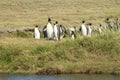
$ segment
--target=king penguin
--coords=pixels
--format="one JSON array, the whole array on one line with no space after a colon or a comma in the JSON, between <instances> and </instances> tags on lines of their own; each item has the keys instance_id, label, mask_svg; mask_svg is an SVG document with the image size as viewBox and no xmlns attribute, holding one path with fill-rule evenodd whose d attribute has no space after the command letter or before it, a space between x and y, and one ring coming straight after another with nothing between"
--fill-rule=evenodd
<instances>
[{"instance_id":1,"label":"king penguin","mask_svg":"<svg viewBox=\"0 0 120 80\"><path fill-rule=\"evenodd\" d=\"M46 24L43 28L43 32L44 38L47 38L47 26Z\"/></svg>"},{"instance_id":2,"label":"king penguin","mask_svg":"<svg viewBox=\"0 0 120 80\"><path fill-rule=\"evenodd\" d=\"M91 37L92 33L92 23L89 23L87 26L87 33L88 37Z\"/></svg>"},{"instance_id":3,"label":"king penguin","mask_svg":"<svg viewBox=\"0 0 120 80\"><path fill-rule=\"evenodd\" d=\"M76 35L74 31L71 31L71 38L73 41L76 37Z\"/></svg>"},{"instance_id":4,"label":"king penguin","mask_svg":"<svg viewBox=\"0 0 120 80\"><path fill-rule=\"evenodd\" d=\"M40 39L40 32L38 28L38 25L36 25L34 31L34 35L35 39Z\"/></svg>"},{"instance_id":5,"label":"king penguin","mask_svg":"<svg viewBox=\"0 0 120 80\"><path fill-rule=\"evenodd\" d=\"M102 26L103 25L99 24L99 29L98 27L99 34L102 34L103 30L102 32Z\"/></svg>"},{"instance_id":6,"label":"king penguin","mask_svg":"<svg viewBox=\"0 0 120 80\"><path fill-rule=\"evenodd\" d=\"M53 27L51 21L50 17L49 19L48 17L48 23L46 28L47 30L47 36L49 40L53 39L54 35L53 37Z\"/></svg>"},{"instance_id":7,"label":"king penguin","mask_svg":"<svg viewBox=\"0 0 120 80\"><path fill-rule=\"evenodd\" d=\"M58 41L59 39L59 34L60 34L58 22L56 21L53 29L54 33L54 39Z\"/></svg>"},{"instance_id":8,"label":"king penguin","mask_svg":"<svg viewBox=\"0 0 120 80\"><path fill-rule=\"evenodd\" d=\"M85 21L82 21L81 30L81 32L83 36L87 36L87 29L85 23Z\"/></svg>"}]
</instances>

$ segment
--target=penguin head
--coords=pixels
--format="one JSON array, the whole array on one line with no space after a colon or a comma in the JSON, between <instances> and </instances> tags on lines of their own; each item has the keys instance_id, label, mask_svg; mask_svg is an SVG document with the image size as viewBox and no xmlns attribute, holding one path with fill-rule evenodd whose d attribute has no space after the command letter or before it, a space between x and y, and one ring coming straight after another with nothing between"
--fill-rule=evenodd
<instances>
[{"instance_id":1,"label":"penguin head","mask_svg":"<svg viewBox=\"0 0 120 80\"><path fill-rule=\"evenodd\" d=\"M35 25L36 28L38 28L38 25Z\"/></svg>"},{"instance_id":2,"label":"penguin head","mask_svg":"<svg viewBox=\"0 0 120 80\"><path fill-rule=\"evenodd\" d=\"M82 23L85 23L85 20L83 20Z\"/></svg>"},{"instance_id":3,"label":"penguin head","mask_svg":"<svg viewBox=\"0 0 120 80\"><path fill-rule=\"evenodd\" d=\"M51 18L48 18L48 22L51 22Z\"/></svg>"},{"instance_id":4,"label":"penguin head","mask_svg":"<svg viewBox=\"0 0 120 80\"><path fill-rule=\"evenodd\" d=\"M71 35L74 35L74 31L73 32L72 30Z\"/></svg>"},{"instance_id":5,"label":"penguin head","mask_svg":"<svg viewBox=\"0 0 120 80\"><path fill-rule=\"evenodd\" d=\"M90 27L92 24L93 23L89 23Z\"/></svg>"},{"instance_id":6,"label":"penguin head","mask_svg":"<svg viewBox=\"0 0 120 80\"><path fill-rule=\"evenodd\" d=\"M62 27L61 23L60 26L61 27Z\"/></svg>"},{"instance_id":7,"label":"penguin head","mask_svg":"<svg viewBox=\"0 0 120 80\"><path fill-rule=\"evenodd\" d=\"M58 21L56 21L55 24L58 24Z\"/></svg>"},{"instance_id":8,"label":"penguin head","mask_svg":"<svg viewBox=\"0 0 120 80\"><path fill-rule=\"evenodd\" d=\"M91 26L93 24L91 23L87 23L87 25Z\"/></svg>"},{"instance_id":9,"label":"penguin head","mask_svg":"<svg viewBox=\"0 0 120 80\"><path fill-rule=\"evenodd\" d=\"M100 28L102 25L103 24L99 24Z\"/></svg>"},{"instance_id":10,"label":"penguin head","mask_svg":"<svg viewBox=\"0 0 120 80\"><path fill-rule=\"evenodd\" d=\"M109 21L109 18L106 18L106 21Z\"/></svg>"}]
</instances>

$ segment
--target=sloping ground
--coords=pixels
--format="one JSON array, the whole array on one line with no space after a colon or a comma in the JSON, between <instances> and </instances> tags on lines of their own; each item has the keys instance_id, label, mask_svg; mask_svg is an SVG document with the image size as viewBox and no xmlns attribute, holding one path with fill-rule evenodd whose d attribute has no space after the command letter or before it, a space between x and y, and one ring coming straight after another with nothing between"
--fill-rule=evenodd
<instances>
[{"instance_id":1,"label":"sloping ground","mask_svg":"<svg viewBox=\"0 0 120 80\"><path fill-rule=\"evenodd\" d=\"M45 40L46 39L36 40L35 40L31 38L23 38L17 37L12 38L8 37L1 37L0 40L0 72L8 72L13 73L11 72L19 73L17 72L26 73L34 73L38 72L38 74L42 74L47 73L45 74L54 73L94 73L99 74L104 73L119 74L120 72L120 37L119 33L115 33L113 32L111 33L107 33L104 35L99 35L88 38L78 37L77 39L73 41L69 39L63 39L63 40L58 42Z\"/></svg>"},{"instance_id":2,"label":"sloping ground","mask_svg":"<svg viewBox=\"0 0 120 80\"><path fill-rule=\"evenodd\" d=\"M50 17L54 20L53 21L57 20L62 24L68 25L69 24L75 25L79 25L79 24L83 18L84 19L88 21L88 22L92 22L96 23L98 22L102 23L105 17L109 17L111 18L116 17L114 16L120 17L120 0L73 0L63 0L65 1L59 0L1 0L0 3L0 27L11 27L32 26L35 24L39 24L42 28L47 22L47 18Z\"/></svg>"},{"instance_id":3,"label":"sloping ground","mask_svg":"<svg viewBox=\"0 0 120 80\"><path fill-rule=\"evenodd\" d=\"M32 33L28 34L24 33L18 33L20 32L6 36L1 36L0 39L0 72L11 72L9 73L15 72L19 72L26 73L24 72L32 73L44 71L49 71L54 70L53 72L56 70L66 73L111 73L115 74L120 73L120 41L120 37L119 33L114 33L114 32L103 35L100 35L89 38L78 37L75 41L72 41L68 38L58 42L53 41L49 41L45 39L35 40L32 37ZM81 20L84 19L88 21L86 22L94 22L94 23L98 22L102 23L105 17L109 17L112 18L116 16L120 17L120 0L63 0L65 1L59 0L3 0L1 1L0 2L0 26L2 31L6 31L9 32L15 27L15 31L20 28L24 26L29 28L35 24L39 24L41 28L42 27L47 23L47 18L50 17L54 20L52 21L58 20L62 24L68 25L69 24L75 25L79 25ZM10 28L8 30L4 29L6 28Z\"/></svg>"}]
</instances>

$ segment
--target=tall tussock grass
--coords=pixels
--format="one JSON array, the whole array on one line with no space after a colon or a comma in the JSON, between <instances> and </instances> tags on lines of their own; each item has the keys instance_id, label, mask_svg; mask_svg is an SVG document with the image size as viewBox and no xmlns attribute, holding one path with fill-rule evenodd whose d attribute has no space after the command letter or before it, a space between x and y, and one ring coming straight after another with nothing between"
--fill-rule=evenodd
<instances>
[{"instance_id":1,"label":"tall tussock grass","mask_svg":"<svg viewBox=\"0 0 120 80\"><path fill-rule=\"evenodd\" d=\"M96 63L94 61L94 64L92 65L89 65L89 67L93 67L93 65L100 61L102 60L103 61L106 57L103 56L110 56L109 60L111 61L112 58L117 59L119 60L120 48L120 37L119 33L115 32L107 32L109 33L99 35L95 35L91 37L77 37L77 39L73 40L66 38L64 41L60 41L56 42L56 41L44 44L45 45L39 45L38 40L34 45L30 42L32 46L31 49L29 45L24 47L25 46L20 46L16 44L8 44L10 45L4 44L0 45L0 70L5 71L14 71L12 72L19 71L33 71L33 72L41 69L49 67L53 67L57 66L59 68L63 70L71 70L80 68L80 66L86 66L86 62L92 61L90 60L92 59L96 59ZM57 65L59 64L60 66ZM29 38L28 40L30 40ZM116 57L117 56L119 57Z\"/></svg>"},{"instance_id":2,"label":"tall tussock grass","mask_svg":"<svg viewBox=\"0 0 120 80\"><path fill-rule=\"evenodd\" d=\"M90 52L97 53L103 53L104 55L104 53L109 55L110 54L117 55L115 54L120 54L120 39L119 41L120 36L119 33L109 33L102 35L98 35L91 38L86 38L82 39L79 41L79 45L83 47L85 49Z\"/></svg>"},{"instance_id":3,"label":"tall tussock grass","mask_svg":"<svg viewBox=\"0 0 120 80\"><path fill-rule=\"evenodd\" d=\"M21 51L19 48L11 46L0 46L0 61L3 62L8 63L12 62L15 57L20 55Z\"/></svg>"}]
</instances>

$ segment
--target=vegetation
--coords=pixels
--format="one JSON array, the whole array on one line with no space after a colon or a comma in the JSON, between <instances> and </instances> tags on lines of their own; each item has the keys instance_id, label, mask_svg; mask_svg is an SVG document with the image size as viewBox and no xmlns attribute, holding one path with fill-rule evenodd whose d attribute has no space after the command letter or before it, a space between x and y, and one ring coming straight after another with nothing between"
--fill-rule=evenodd
<instances>
[{"instance_id":1,"label":"vegetation","mask_svg":"<svg viewBox=\"0 0 120 80\"><path fill-rule=\"evenodd\" d=\"M34 40L33 38L29 38L13 37L15 38L7 37L1 37L0 42L0 71L2 72L6 71L7 72L21 72L21 73L25 72L30 73L34 73L40 70L50 68L57 68L61 70L63 72L84 72L91 71L88 73L94 73L99 72L106 73L110 73L114 72L119 73L119 69L120 63L119 64L120 56L120 37L119 33L111 32L113 33L108 33L101 35L96 35L92 37L91 38L87 37L84 38L79 35L80 37L73 41L68 38L61 41L55 42L57 41L49 41L44 39L38 40Z\"/></svg>"},{"instance_id":2,"label":"vegetation","mask_svg":"<svg viewBox=\"0 0 120 80\"><path fill-rule=\"evenodd\" d=\"M83 19L87 20L87 22L94 22L95 24L99 22L100 23L102 23L105 18L108 17L113 18L117 16L118 17L120 17L120 0L73 0L63 0L65 1L57 0L21 0L3 0L1 1L0 2L0 27L24 27L22 26L27 27L34 26L34 24L39 24L41 28L42 27L46 24L48 16L49 17L51 17L53 21L53 22L57 20L62 24L68 26L68 24L74 25L78 26Z\"/></svg>"},{"instance_id":3,"label":"vegetation","mask_svg":"<svg viewBox=\"0 0 120 80\"><path fill-rule=\"evenodd\" d=\"M120 36L118 32L110 32L100 35L95 35L91 38L87 37L84 38L78 34L81 37L77 37L77 39L73 41L68 38L69 36L61 41L55 42L57 41L49 41L45 39L41 38L42 39L38 40L33 39L32 33L18 32L17 33L7 34L6 36L2 35L2 37L0 34L0 72L4 72L17 73L19 72L24 73L34 73L40 70L50 68L57 68L61 70L63 72L78 72L97 73L120 73L120 40ZM113 18L117 16L119 19L120 15L120 0L63 0L65 1L59 0L1 0L0 3L0 30L3 29L4 31L9 28L11 29L21 27L31 27L35 25L33 24L37 24L41 27L43 27L47 22L47 18L50 17L52 18L53 22L57 20L58 21L62 24L66 26L70 25L69 24L77 26L80 25L81 20L87 20L87 22L91 22L95 25L99 23L103 23L103 21L106 17Z\"/></svg>"}]
</instances>

